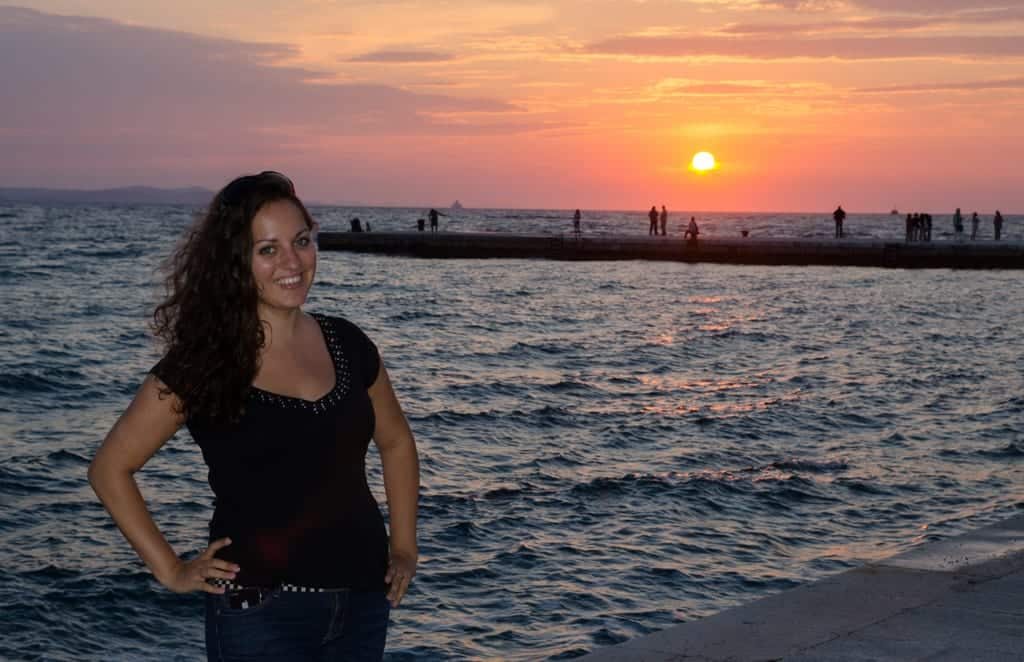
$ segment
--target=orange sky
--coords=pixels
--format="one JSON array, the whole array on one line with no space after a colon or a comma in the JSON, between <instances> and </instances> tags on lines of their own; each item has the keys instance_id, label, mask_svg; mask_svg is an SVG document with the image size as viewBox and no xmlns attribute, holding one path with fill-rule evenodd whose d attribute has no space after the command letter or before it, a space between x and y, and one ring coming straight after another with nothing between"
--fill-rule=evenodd
<instances>
[{"instance_id":1,"label":"orange sky","mask_svg":"<svg viewBox=\"0 0 1024 662\"><path fill-rule=\"evenodd\" d=\"M1024 211L1024 189L1018 173L1024 150L1024 4L1019 0L582 0L555 2L456 0L441 2L305 0L300 2L226 1L45 0L0 2L0 186L106 187L132 184L218 187L235 174L271 168L288 172L309 200L392 205L447 205L457 198L468 206L642 209L656 203L680 210L828 210L840 201L850 211L974 209ZM720 169L701 176L688 170L689 159L699 149L714 152Z\"/></svg>"}]
</instances>

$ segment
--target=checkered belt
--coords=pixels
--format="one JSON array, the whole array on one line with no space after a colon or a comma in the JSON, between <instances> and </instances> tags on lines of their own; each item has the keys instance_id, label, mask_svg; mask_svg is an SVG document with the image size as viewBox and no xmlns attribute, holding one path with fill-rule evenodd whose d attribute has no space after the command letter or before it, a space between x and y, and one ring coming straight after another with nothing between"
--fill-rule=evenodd
<instances>
[{"instance_id":1,"label":"checkered belt","mask_svg":"<svg viewBox=\"0 0 1024 662\"><path fill-rule=\"evenodd\" d=\"M332 591L333 589L301 586L287 583L282 583L272 588L279 589L285 592L308 593L315 593ZM249 588L261 588L267 591L266 587L258 587L244 586L219 578L207 579L207 583L230 590L243 590Z\"/></svg>"}]
</instances>

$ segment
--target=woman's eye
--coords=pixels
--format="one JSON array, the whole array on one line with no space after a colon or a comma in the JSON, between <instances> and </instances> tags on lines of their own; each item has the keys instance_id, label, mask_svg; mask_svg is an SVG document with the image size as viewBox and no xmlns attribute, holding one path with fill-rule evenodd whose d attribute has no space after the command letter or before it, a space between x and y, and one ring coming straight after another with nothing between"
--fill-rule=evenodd
<instances>
[{"instance_id":1,"label":"woman's eye","mask_svg":"<svg viewBox=\"0 0 1024 662\"><path fill-rule=\"evenodd\" d=\"M276 248L272 246L264 246L259 249L259 254L265 256L270 256L275 254Z\"/></svg>"},{"instance_id":2,"label":"woman's eye","mask_svg":"<svg viewBox=\"0 0 1024 662\"><path fill-rule=\"evenodd\" d=\"M310 245L311 241L310 237L306 236L297 239L296 244L301 247L305 247Z\"/></svg>"}]
</instances>

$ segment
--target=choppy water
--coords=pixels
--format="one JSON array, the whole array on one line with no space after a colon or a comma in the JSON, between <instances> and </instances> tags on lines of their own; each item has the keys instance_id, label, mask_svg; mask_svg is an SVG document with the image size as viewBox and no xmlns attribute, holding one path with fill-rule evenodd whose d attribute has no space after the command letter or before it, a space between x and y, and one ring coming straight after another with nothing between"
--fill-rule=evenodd
<instances>
[{"instance_id":1,"label":"choppy water","mask_svg":"<svg viewBox=\"0 0 1024 662\"><path fill-rule=\"evenodd\" d=\"M394 614L388 659L561 659L694 618L1019 512L1024 508L1024 362L1021 337L1024 318L1020 272L742 266L640 262L446 261L324 253L310 308L344 315L362 325L380 346L420 444L423 474L420 573L403 607ZM145 324L158 290L154 269L189 219L189 209L172 207L0 207L0 582L0 659L189 660L202 658L201 598L171 594L155 584L87 487L85 472L92 453L156 357ZM138 477L156 519L179 553L193 553L202 548L212 505L200 454L184 432L159 453ZM726 234L745 226L763 234L828 236L826 216L720 215L705 218L702 229ZM568 212L462 212L450 228L564 232ZM402 228L423 211L324 209L316 211L328 228L358 214L378 229ZM587 232L647 231L642 215L586 214ZM846 227L863 236L901 236L902 224L887 216L852 216ZM1020 239L1021 218L1009 218L1007 234ZM374 457L374 490L383 494Z\"/></svg>"}]
</instances>

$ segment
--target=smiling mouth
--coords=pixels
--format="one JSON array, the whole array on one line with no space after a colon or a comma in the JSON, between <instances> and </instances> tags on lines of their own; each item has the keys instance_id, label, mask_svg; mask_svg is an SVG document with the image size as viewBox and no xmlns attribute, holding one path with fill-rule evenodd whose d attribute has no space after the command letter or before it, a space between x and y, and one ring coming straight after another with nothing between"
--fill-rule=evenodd
<instances>
[{"instance_id":1,"label":"smiling mouth","mask_svg":"<svg viewBox=\"0 0 1024 662\"><path fill-rule=\"evenodd\" d=\"M297 287L301 284L303 279L301 275L297 275L275 280L275 283L281 287L288 289Z\"/></svg>"}]
</instances>

